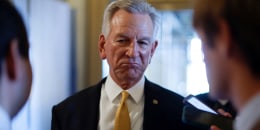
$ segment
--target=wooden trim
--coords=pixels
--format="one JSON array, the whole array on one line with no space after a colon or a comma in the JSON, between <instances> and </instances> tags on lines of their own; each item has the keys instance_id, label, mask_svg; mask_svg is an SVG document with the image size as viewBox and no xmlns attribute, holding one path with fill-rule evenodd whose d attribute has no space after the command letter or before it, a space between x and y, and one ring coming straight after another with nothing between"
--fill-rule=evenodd
<instances>
[{"instance_id":1,"label":"wooden trim","mask_svg":"<svg viewBox=\"0 0 260 130\"><path fill-rule=\"evenodd\" d=\"M87 70L86 81L87 81L86 85L92 85L97 83L102 77L102 61L99 56L98 49L98 42L99 36L101 32L102 21L103 19L103 14L104 10L108 3L108 0L87 0L87 6L86 21L87 26L86 30L87 30L86 34L87 39L86 40L87 48L86 48L88 60L86 61L86 65L88 66Z\"/></svg>"},{"instance_id":2,"label":"wooden trim","mask_svg":"<svg viewBox=\"0 0 260 130\"><path fill-rule=\"evenodd\" d=\"M77 90L81 90L87 87L96 83L102 78L102 66L101 59L99 58L97 45L98 41L98 38L101 31L101 25L103 13L103 11L109 0L67 0L72 6L76 14L76 38L77 46L76 44L77 76Z\"/></svg>"},{"instance_id":3,"label":"wooden trim","mask_svg":"<svg viewBox=\"0 0 260 130\"><path fill-rule=\"evenodd\" d=\"M176 10L187 9L191 9L192 7L192 0L149 0L147 1L157 9L160 10Z\"/></svg>"}]
</instances>

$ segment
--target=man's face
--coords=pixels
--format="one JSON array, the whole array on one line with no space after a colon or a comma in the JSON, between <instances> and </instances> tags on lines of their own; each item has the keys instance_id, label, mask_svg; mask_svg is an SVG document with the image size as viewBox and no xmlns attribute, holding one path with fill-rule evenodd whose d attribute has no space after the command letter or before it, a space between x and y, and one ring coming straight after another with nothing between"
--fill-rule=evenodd
<instances>
[{"instance_id":1,"label":"man's face","mask_svg":"<svg viewBox=\"0 0 260 130\"><path fill-rule=\"evenodd\" d=\"M21 75L24 75L22 76L21 77L21 88L24 88L22 89L21 90L21 97L23 97L22 102L26 102L27 98L29 97L31 88L32 80L32 72L30 63L29 59L23 59L22 64L24 65L20 66L24 68L22 69L21 70Z\"/></svg>"},{"instance_id":2,"label":"man's face","mask_svg":"<svg viewBox=\"0 0 260 130\"><path fill-rule=\"evenodd\" d=\"M17 63L18 64L17 67L17 86L15 92L15 96L13 96L17 99L13 100L16 102L16 107L13 108L16 108L15 112L17 112L20 110L27 100L30 94L32 81L32 71L30 61L28 58L20 57ZM15 114L17 113L13 113Z\"/></svg>"},{"instance_id":3,"label":"man's face","mask_svg":"<svg viewBox=\"0 0 260 130\"><path fill-rule=\"evenodd\" d=\"M209 85L209 91L211 96L218 99L226 99L228 96L228 84L227 79L228 81L228 76L226 67L226 63L224 59L223 58L223 54L221 54L221 49L219 46L219 41L218 39L214 40L214 46L209 46L207 38L203 30L198 30L198 33L201 39L202 43L202 50L204 54L204 60L206 67L207 77Z\"/></svg>"},{"instance_id":4,"label":"man's face","mask_svg":"<svg viewBox=\"0 0 260 130\"><path fill-rule=\"evenodd\" d=\"M15 39L11 41L10 46L8 53L8 54L3 61L2 69L6 71L3 71L1 79L1 85L3 85L1 89L3 90L1 94L3 99L1 103L3 103L9 114L12 119L19 111L25 103L27 100L30 94L31 87L32 81L32 71L29 59L27 56L27 58L21 55L18 48L18 41Z\"/></svg>"},{"instance_id":5,"label":"man's face","mask_svg":"<svg viewBox=\"0 0 260 130\"><path fill-rule=\"evenodd\" d=\"M150 15L144 14L135 14L129 13L123 10L118 10L114 15L110 23L110 31L107 37L101 35L99 43L100 45L100 55L102 59L106 59L110 67L110 74L113 79L117 82L123 82L127 81L132 82L138 82L143 75L143 74L151 60L153 54L155 50L157 45L157 41L154 41L153 36L153 25L152 21L149 16Z\"/></svg>"}]
</instances>

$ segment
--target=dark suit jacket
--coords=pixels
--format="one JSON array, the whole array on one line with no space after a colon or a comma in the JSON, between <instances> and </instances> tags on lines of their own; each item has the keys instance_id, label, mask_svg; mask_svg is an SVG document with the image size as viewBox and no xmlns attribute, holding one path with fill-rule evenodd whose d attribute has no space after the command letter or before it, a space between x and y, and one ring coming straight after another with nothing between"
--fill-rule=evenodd
<instances>
[{"instance_id":1,"label":"dark suit jacket","mask_svg":"<svg viewBox=\"0 0 260 130\"><path fill-rule=\"evenodd\" d=\"M70 97L64 101L57 105L53 107L52 114L52 130L97 130L99 119L99 106L101 89L102 85L105 81L104 79L96 85L88 88ZM146 79L145 82L145 86L144 90L145 98L144 112L143 129L146 130L195 130L189 126L184 125L181 120L182 109L183 105L182 101L183 99L182 97L151 82ZM155 103L154 100L158 100L158 103Z\"/></svg>"}]
</instances>

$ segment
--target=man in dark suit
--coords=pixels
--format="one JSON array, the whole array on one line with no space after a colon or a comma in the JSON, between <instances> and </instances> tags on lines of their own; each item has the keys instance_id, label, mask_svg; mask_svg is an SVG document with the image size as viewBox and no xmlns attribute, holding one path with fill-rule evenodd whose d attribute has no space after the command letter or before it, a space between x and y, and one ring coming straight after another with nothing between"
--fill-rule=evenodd
<instances>
[{"instance_id":1,"label":"man in dark suit","mask_svg":"<svg viewBox=\"0 0 260 130\"><path fill-rule=\"evenodd\" d=\"M84 90L73 96L64 101L57 106L54 107L53 111L52 126L52 130L97 130L98 128L100 113L99 109L106 109L106 107L100 108L100 96L102 84L107 81L104 78L101 82L96 85ZM142 125L144 130L189 130L189 128L185 126L181 123L181 116L182 106L183 106L181 101L182 97L163 88L145 79L144 94L144 100L143 121Z\"/></svg>"},{"instance_id":2,"label":"man in dark suit","mask_svg":"<svg viewBox=\"0 0 260 130\"><path fill-rule=\"evenodd\" d=\"M196 0L194 5L195 5L194 11L193 24L201 39L202 43L202 49L204 53L204 59L206 67L208 80L210 88L210 95L216 99L226 99L230 100L238 112L238 115L235 121L234 130L251 130L255 129L260 130L259 126L260 120L260 60L260 44L259 40L260 32L260 7L259 9L260 1L258 0L219 0L215 1L209 0ZM212 130L217 128L212 127Z\"/></svg>"},{"instance_id":3,"label":"man in dark suit","mask_svg":"<svg viewBox=\"0 0 260 130\"><path fill-rule=\"evenodd\" d=\"M192 130L194 129L184 125L181 120L182 104L182 97L151 82L145 78L144 73L154 53L158 43L155 37L157 32L158 24L158 16L156 10L149 4L141 0L118 0L109 4L104 13L102 32L99 38L99 54L102 59L107 59L109 66L109 73L108 77L104 79L96 85L90 87L74 95L57 105L53 107L52 116L52 130L113 130L116 122L115 117L118 106L121 106L120 100L121 98L121 92L127 92L129 95L124 106L127 106L128 113L127 115L130 120L130 125L126 128L118 128L124 130L130 129L135 130Z\"/></svg>"}]
</instances>

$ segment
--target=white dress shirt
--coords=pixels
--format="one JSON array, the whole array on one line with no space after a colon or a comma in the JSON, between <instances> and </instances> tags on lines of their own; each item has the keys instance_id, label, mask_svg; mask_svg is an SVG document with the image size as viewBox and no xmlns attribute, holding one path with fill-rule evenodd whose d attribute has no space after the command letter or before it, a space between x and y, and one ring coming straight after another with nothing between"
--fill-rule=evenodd
<instances>
[{"instance_id":1,"label":"white dress shirt","mask_svg":"<svg viewBox=\"0 0 260 130\"><path fill-rule=\"evenodd\" d=\"M0 130L11 130L11 121L10 117L6 111L0 106Z\"/></svg>"},{"instance_id":2,"label":"white dress shirt","mask_svg":"<svg viewBox=\"0 0 260 130\"><path fill-rule=\"evenodd\" d=\"M121 87L114 82L110 75L109 75L106 80L105 84L102 85L100 101L99 114L100 112L99 119L98 130L113 130L114 126L114 120L116 112L117 109L120 103L121 97L121 93L123 90ZM144 76L139 82L129 89L127 91L129 94L127 101L126 101L130 117L131 125L131 129L134 130L142 130L143 128L143 120L144 100L144 83L145 81Z\"/></svg>"},{"instance_id":3,"label":"white dress shirt","mask_svg":"<svg viewBox=\"0 0 260 130\"><path fill-rule=\"evenodd\" d=\"M255 124L256 123L260 120L260 93L255 96L255 97L251 99L237 117L235 123L235 130L248 130L252 129L252 128Z\"/></svg>"}]
</instances>

